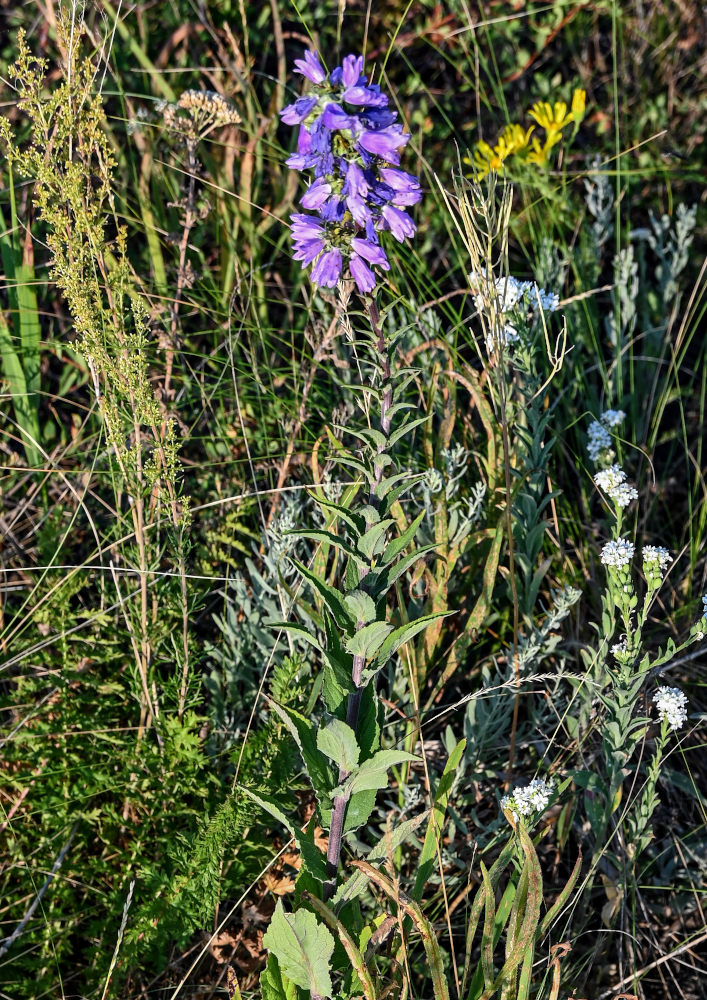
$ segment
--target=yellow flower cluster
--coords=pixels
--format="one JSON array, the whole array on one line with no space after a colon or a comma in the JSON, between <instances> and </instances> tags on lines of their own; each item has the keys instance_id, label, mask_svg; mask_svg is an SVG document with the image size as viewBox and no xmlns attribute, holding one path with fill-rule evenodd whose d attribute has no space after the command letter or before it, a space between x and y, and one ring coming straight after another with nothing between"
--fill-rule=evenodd
<instances>
[{"instance_id":1,"label":"yellow flower cluster","mask_svg":"<svg viewBox=\"0 0 707 1000\"><path fill-rule=\"evenodd\" d=\"M569 109L566 102L558 101L551 104L545 101L536 102L527 113L546 134L542 144L537 136L532 135L536 126L532 125L525 129L522 125L515 123L508 124L498 138L495 147L484 141L478 142L473 155L473 163L479 176L484 177L491 171L498 172L509 157L516 155L526 162L542 166L547 164L550 150L561 140L563 129L572 124L579 125L585 113L586 93L581 89L576 89L573 94L571 105Z\"/></svg>"}]
</instances>

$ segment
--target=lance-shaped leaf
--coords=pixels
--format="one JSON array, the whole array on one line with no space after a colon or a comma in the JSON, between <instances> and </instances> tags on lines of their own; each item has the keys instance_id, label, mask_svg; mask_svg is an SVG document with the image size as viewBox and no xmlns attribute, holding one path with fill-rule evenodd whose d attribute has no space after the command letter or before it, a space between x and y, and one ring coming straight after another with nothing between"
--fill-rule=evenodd
<instances>
[{"instance_id":1,"label":"lance-shaped leaf","mask_svg":"<svg viewBox=\"0 0 707 1000\"><path fill-rule=\"evenodd\" d=\"M345 595L344 601L347 607L356 621L366 624L374 620L376 616L376 608L375 603L370 595L359 589L357 589Z\"/></svg>"},{"instance_id":2,"label":"lance-shaped leaf","mask_svg":"<svg viewBox=\"0 0 707 1000\"><path fill-rule=\"evenodd\" d=\"M364 671L364 679L368 680L384 667L392 655L405 643L421 632L432 622L440 618L449 616L455 612L439 612L423 616L396 629L389 634L382 644L378 653L370 667Z\"/></svg>"},{"instance_id":3,"label":"lance-shaped leaf","mask_svg":"<svg viewBox=\"0 0 707 1000\"><path fill-rule=\"evenodd\" d=\"M367 661L378 653L388 635L393 631L393 627L390 623L383 621L374 621L359 629L346 640L346 650L353 655L362 657Z\"/></svg>"},{"instance_id":4,"label":"lance-shaped leaf","mask_svg":"<svg viewBox=\"0 0 707 1000\"><path fill-rule=\"evenodd\" d=\"M353 729L344 722L337 719L335 719L320 729L317 734L317 747L323 753L341 769L347 772L353 771L358 765L360 751Z\"/></svg>"},{"instance_id":5,"label":"lance-shaped leaf","mask_svg":"<svg viewBox=\"0 0 707 1000\"><path fill-rule=\"evenodd\" d=\"M404 762L415 761L419 759L414 755L404 751L390 749L378 751L373 757L366 761L341 785L335 790L335 794L351 795L357 792L365 790L375 790L386 787L388 782L387 772L389 768Z\"/></svg>"},{"instance_id":6,"label":"lance-shaped leaf","mask_svg":"<svg viewBox=\"0 0 707 1000\"><path fill-rule=\"evenodd\" d=\"M296 842L306 869L315 877L323 882L327 879L326 861L325 857L314 842L313 833L309 834L299 829L293 824L275 801L265 794L258 794L244 786L239 786L240 790L285 827Z\"/></svg>"},{"instance_id":7,"label":"lance-shaped leaf","mask_svg":"<svg viewBox=\"0 0 707 1000\"><path fill-rule=\"evenodd\" d=\"M383 837L371 850L366 857L367 862L384 861L412 836L428 815L428 811L405 821ZM360 871L355 871L338 888L331 902L335 907L360 895L365 889L368 881L366 875Z\"/></svg>"},{"instance_id":8,"label":"lance-shaped leaf","mask_svg":"<svg viewBox=\"0 0 707 1000\"><path fill-rule=\"evenodd\" d=\"M332 997L332 987L330 971L330 962L334 947L334 939L329 930L318 922L314 914L304 909L289 914L284 911L282 901L278 900L269 928L263 938L263 945L275 955L282 972L299 987L324 998Z\"/></svg>"},{"instance_id":9,"label":"lance-shaped leaf","mask_svg":"<svg viewBox=\"0 0 707 1000\"><path fill-rule=\"evenodd\" d=\"M361 558L357 554L355 550L347 540L341 536L329 531L322 529L294 529L285 533L289 537L306 538L321 543L325 543L339 549L351 558Z\"/></svg>"},{"instance_id":10,"label":"lance-shaped leaf","mask_svg":"<svg viewBox=\"0 0 707 1000\"><path fill-rule=\"evenodd\" d=\"M420 515L413 520L402 534L390 542L385 549L382 556L381 563L386 566L390 565L397 557L413 540L420 524L425 515L425 511L422 511Z\"/></svg>"},{"instance_id":11,"label":"lance-shaped leaf","mask_svg":"<svg viewBox=\"0 0 707 1000\"><path fill-rule=\"evenodd\" d=\"M386 518L373 525L359 539L357 543L358 551L370 561L383 546L385 533L390 526L395 523L393 518Z\"/></svg>"},{"instance_id":12,"label":"lance-shaped leaf","mask_svg":"<svg viewBox=\"0 0 707 1000\"><path fill-rule=\"evenodd\" d=\"M282 621L276 621L266 620L263 624L267 627L274 630L280 629L310 644L321 652L322 648L320 641L307 627L298 623L293 623Z\"/></svg>"},{"instance_id":13,"label":"lance-shaped leaf","mask_svg":"<svg viewBox=\"0 0 707 1000\"><path fill-rule=\"evenodd\" d=\"M321 507L334 512L357 534L365 532L365 521L360 514L313 491L308 491L313 500Z\"/></svg>"},{"instance_id":14,"label":"lance-shaped leaf","mask_svg":"<svg viewBox=\"0 0 707 1000\"><path fill-rule=\"evenodd\" d=\"M344 595L321 579L306 566L298 561L293 561L301 575L311 584L314 590L319 594L339 627L352 633L355 627L355 622L352 618L344 602Z\"/></svg>"},{"instance_id":15,"label":"lance-shaped leaf","mask_svg":"<svg viewBox=\"0 0 707 1000\"><path fill-rule=\"evenodd\" d=\"M316 732L314 725L307 719L293 709L281 706L274 702L270 702L272 708L282 720L298 745L304 764L321 807L323 822L328 822L327 818L331 808L331 791L334 784L331 766L327 758L317 747Z\"/></svg>"}]
</instances>

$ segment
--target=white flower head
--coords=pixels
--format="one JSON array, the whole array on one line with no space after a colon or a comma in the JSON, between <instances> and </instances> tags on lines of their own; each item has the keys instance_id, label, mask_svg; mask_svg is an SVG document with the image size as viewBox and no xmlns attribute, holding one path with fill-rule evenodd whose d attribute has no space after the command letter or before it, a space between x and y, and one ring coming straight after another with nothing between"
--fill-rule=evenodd
<instances>
[{"instance_id":1,"label":"white flower head","mask_svg":"<svg viewBox=\"0 0 707 1000\"><path fill-rule=\"evenodd\" d=\"M624 420L626 415L624 411L611 409L604 412L601 416L601 421L604 426L610 428L618 427Z\"/></svg>"},{"instance_id":2,"label":"white flower head","mask_svg":"<svg viewBox=\"0 0 707 1000\"><path fill-rule=\"evenodd\" d=\"M667 721L671 729L676 730L682 727L687 720L687 696L679 689L666 686L661 686L653 696L660 720Z\"/></svg>"},{"instance_id":3,"label":"white flower head","mask_svg":"<svg viewBox=\"0 0 707 1000\"><path fill-rule=\"evenodd\" d=\"M615 504L622 508L628 506L631 501L638 498L637 489L626 482L626 474L617 463L601 470L595 474L594 479L595 484L604 491Z\"/></svg>"},{"instance_id":4,"label":"white flower head","mask_svg":"<svg viewBox=\"0 0 707 1000\"><path fill-rule=\"evenodd\" d=\"M601 551L601 562L605 565L610 567L623 568L628 565L633 557L635 549L634 544L627 539L623 538L606 542Z\"/></svg>"},{"instance_id":5,"label":"white flower head","mask_svg":"<svg viewBox=\"0 0 707 1000\"><path fill-rule=\"evenodd\" d=\"M516 823L520 817L527 818L534 813L540 813L546 809L552 795L554 784L552 779L535 778L528 786L515 789L512 794L505 795L501 800L501 809L510 813Z\"/></svg>"},{"instance_id":6,"label":"white flower head","mask_svg":"<svg viewBox=\"0 0 707 1000\"><path fill-rule=\"evenodd\" d=\"M612 446L612 440L611 436L605 427L599 422L595 420L590 425L588 429L588 437L587 450L590 460L595 462L602 458L609 461L614 457L614 452Z\"/></svg>"},{"instance_id":7,"label":"white flower head","mask_svg":"<svg viewBox=\"0 0 707 1000\"><path fill-rule=\"evenodd\" d=\"M625 656L627 652L627 640L624 638L619 642L615 644L611 647L611 652L614 656L619 657Z\"/></svg>"}]
</instances>

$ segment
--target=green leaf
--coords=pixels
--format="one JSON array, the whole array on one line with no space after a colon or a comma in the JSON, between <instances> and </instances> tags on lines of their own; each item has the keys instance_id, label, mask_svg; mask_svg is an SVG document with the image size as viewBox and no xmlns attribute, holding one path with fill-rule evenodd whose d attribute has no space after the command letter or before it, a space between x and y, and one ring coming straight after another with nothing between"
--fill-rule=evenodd
<instances>
[{"instance_id":1,"label":"green leaf","mask_svg":"<svg viewBox=\"0 0 707 1000\"><path fill-rule=\"evenodd\" d=\"M428 815L427 811L419 815L403 822L380 840L371 850L366 857L367 861L372 862L385 859L412 836ZM342 902L351 900L361 894L365 889L368 883L366 875L360 871L355 871L338 888L331 902L334 906L338 906Z\"/></svg>"},{"instance_id":2,"label":"green leaf","mask_svg":"<svg viewBox=\"0 0 707 1000\"><path fill-rule=\"evenodd\" d=\"M326 860L324 856L313 840L313 832L308 834L301 830L289 820L278 804L270 797L262 793L257 793L242 785L238 787L243 793L284 826L295 840L299 849L304 864L308 871L322 882L327 879Z\"/></svg>"},{"instance_id":3,"label":"green leaf","mask_svg":"<svg viewBox=\"0 0 707 1000\"><path fill-rule=\"evenodd\" d=\"M260 976L261 1000L297 1000L297 991L295 983L283 975L281 971L275 955L271 953L268 957L267 963Z\"/></svg>"},{"instance_id":4,"label":"green leaf","mask_svg":"<svg viewBox=\"0 0 707 1000\"><path fill-rule=\"evenodd\" d=\"M390 749L378 751L373 757L366 761L336 790L335 794L346 794L351 795L364 790L376 790L386 787L388 783L387 772L389 768L408 761L415 761L419 759L414 755L404 751Z\"/></svg>"},{"instance_id":5,"label":"green leaf","mask_svg":"<svg viewBox=\"0 0 707 1000\"><path fill-rule=\"evenodd\" d=\"M316 733L313 723L293 709L281 706L274 702L270 702L271 707L282 720L296 741L311 782L321 806L323 820L332 807L330 793L334 785L332 770L327 758L317 747Z\"/></svg>"},{"instance_id":6,"label":"green leaf","mask_svg":"<svg viewBox=\"0 0 707 1000\"><path fill-rule=\"evenodd\" d=\"M428 544L405 556L393 565L383 570L376 577L377 581L376 591L382 594L388 592L395 582L423 556L438 547L437 542Z\"/></svg>"},{"instance_id":7,"label":"green leaf","mask_svg":"<svg viewBox=\"0 0 707 1000\"><path fill-rule=\"evenodd\" d=\"M446 617L456 612L439 612L423 616L394 630L384 641L371 667L364 671L364 677L368 678L373 676L384 667L392 655L405 643L421 632L432 622L442 617Z\"/></svg>"},{"instance_id":8,"label":"green leaf","mask_svg":"<svg viewBox=\"0 0 707 1000\"><path fill-rule=\"evenodd\" d=\"M390 565L405 548L413 541L419 526L425 515L425 511L422 511L410 524L402 534L390 542L384 552L381 561L383 565Z\"/></svg>"},{"instance_id":9,"label":"green leaf","mask_svg":"<svg viewBox=\"0 0 707 1000\"><path fill-rule=\"evenodd\" d=\"M293 560L299 572L312 586L315 591L319 594L339 627L352 632L356 625L344 603L344 595L321 579L306 566L298 561Z\"/></svg>"},{"instance_id":10,"label":"green leaf","mask_svg":"<svg viewBox=\"0 0 707 1000\"><path fill-rule=\"evenodd\" d=\"M393 518L387 518L376 523L365 532L359 539L357 545L358 551L369 560L373 559L376 553L380 548L383 541L385 533L390 526L395 523Z\"/></svg>"},{"instance_id":11,"label":"green leaf","mask_svg":"<svg viewBox=\"0 0 707 1000\"><path fill-rule=\"evenodd\" d=\"M313 491L308 491L313 500L321 507L334 512L357 534L362 534L365 530L365 522L359 514L340 504L336 503Z\"/></svg>"},{"instance_id":12,"label":"green leaf","mask_svg":"<svg viewBox=\"0 0 707 1000\"><path fill-rule=\"evenodd\" d=\"M374 621L359 629L346 640L346 651L355 656L362 656L365 660L369 660L378 652L387 636L391 633L393 627L390 623L382 621Z\"/></svg>"},{"instance_id":13,"label":"green leaf","mask_svg":"<svg viewBox=\"0 0 707 1000\"><path fill-rule=\"evenodd\" d=\"M306 538L321 543L325 543L339 549L350 557L357 558L357 553L348 541L340 535L321 529L294 529L285 533L289 537Z\"/></svg>"},{"instance_id":14,"label":"green leaf","mask_svg":"<svg viewBox=\"0 0 707 1000\"><path fill-rule=\"evenodd\" d=\"M376 616L376 609L374 601L368 594L361 590L357 589L345 595L344 602L354 618L359 622L366 624L374 620Z\"/></svg>"},{"instance_id":15,"label":"green leaf","mask_svg":"<svg viewBox=\"0 0 707 1000\"><path fill-rule=\"evenodd\" d=\"M300 987L322 997L328 998L332 996L330 962L334 947L334 939L329 930L318 922L314 914L309 911L302 909L290 914L285 913L281 900L278 900L269 928L263 938L263 945L276 956L278 964L287 977Z\"/></svg>"},{"instance_id":16,"label":"green leaf","mask_svg":"<svg viewBox=\"0 0 707 1000\"><path fill-rule=\"evenodd\" d=\"M320 641L307 627L298 623L293 623L281 621L276 621L266 620L263 624L268 628L275 630L280 629L297 637L312 645L321 652L322 648Z\"/></svg>"},{"instance_id":17,"label":"green leaf","mask_svg":"<svg viewBox=\"0 0 707 1000\"><path fill-rule=\"evenodd\" d=\"M433 809L431 813L418 866L418 870L412 895L415 899L419 901L436 859L437 847L441 840L445 813L450 792L457 768L461 760L467 742L463 738L453 749L446 764L435 795Z\"/></svg>"},{"instance_id":18,"label":"green leaf","mask_svg":"<svg viewBox=\"0 0 707 1000\"><path fill-rule=\"evenodd\" d=\"M347 804L344 825L344 833L351 832L359 828L367 823L375 807L376 795L376 789L365 789L352 794Z\"/></svg>"},{"instance_id":19,"label":"green leaf","mask_svg":"<svg viewBox=\"0 0 707 1000\"><path fill-rule=\"evenodd\" d=\"M317 747L323 753L341 769L349 773L357 768L360 754L360 749L356 741L356 737L352 728L342 721L335 719L324 727L320 728L317 734Z\"/></svg>"}]
</instances>

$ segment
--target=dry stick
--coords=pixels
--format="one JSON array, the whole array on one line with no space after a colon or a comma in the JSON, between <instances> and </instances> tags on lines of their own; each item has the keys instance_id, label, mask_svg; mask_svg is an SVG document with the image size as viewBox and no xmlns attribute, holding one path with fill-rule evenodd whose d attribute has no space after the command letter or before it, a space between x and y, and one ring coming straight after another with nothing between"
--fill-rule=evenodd
<instances>
[{"instance_id":1,"label":"dry stick","mask_svg":"<svg viewBox=\"0 0 707 1000\"><path fill-rule=\"evenodd\" d=\"M68 838L56 858L49 874L23 918L18 925L13 933L0 944L0 958L4 955L16 940L20 937L33 915L63 862L75 835L79 821L75 821Z\"/></svg>"},{"instance_id":2,"label":"dry stick","mask_svg":"<svg viewBox=\"0 0 707 1000\"><path fill-rule=\"evenodd\" d=\"M390 383L390 361L381 327L379 314L374 300L370 298L367 302L370 321L376 340L381 381L381 405L380 428L385 440L378 445L377 454L382 455L385 451L390 432L390 419L388 412L392 404L392 387ZM328 900L335 892L348 796L342 795L334 797L327 855L327 868L328 880L324 885L324 901ZM360 654L353 657L352 676L354 690L349 693L347 707L347 724L355 733L363 690L362 677L366 659ZM369 504L376 509L380 505L376 490L382 480L383 466L378 464L369 494ZM339 783L346 780L348 772L340 768ZM363 581L370 568L365 566L361 571L359 583ZM356 632L365 624L359 620L356 624Z\"/></svg>"}]
</instances>

